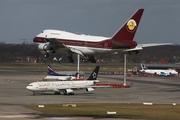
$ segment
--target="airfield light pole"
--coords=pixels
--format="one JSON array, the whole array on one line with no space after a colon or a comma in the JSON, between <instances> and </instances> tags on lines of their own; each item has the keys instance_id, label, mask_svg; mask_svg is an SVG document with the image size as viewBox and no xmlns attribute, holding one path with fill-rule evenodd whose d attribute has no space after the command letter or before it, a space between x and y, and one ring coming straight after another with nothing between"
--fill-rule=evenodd
<instances>
[{"instance_id":1,"label":"airfield light pole","mask_svg":"<svg viewBox=\"0 0 180 120\"><path fill-rule=\"evenodd\" d=\"M28 44L28 40L32 40L33 39L28 39L22 38L24 39L20 39L18 40L23 40L23 43L21 44Z\"/></svg>"},{"instance_id":2,"label":"airfield light pole","mask_svg":"<svg viewBox=\"0 0 180 120\"><path fill-rule=\"evenodd\" d=\"M126 54L124 54L124 86L126 86Z\"/></svg>"},{"instance_id":3,"label":"airfield light pole","mask_svg":"<svg viewBox=\"0 0 180 120\"><path fill-rule=\"evenodd\" d=\"M77 70L78 74L77 75L77 79L79 79L79 66L80 60L80 56L81 55L77 54Z\"/></svg>"}]
</instances>

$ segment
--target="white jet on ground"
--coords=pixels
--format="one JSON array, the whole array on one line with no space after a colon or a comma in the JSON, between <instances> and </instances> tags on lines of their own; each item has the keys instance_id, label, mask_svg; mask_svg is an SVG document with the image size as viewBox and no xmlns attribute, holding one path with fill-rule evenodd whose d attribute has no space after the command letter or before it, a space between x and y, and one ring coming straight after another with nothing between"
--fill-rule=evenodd
<instances>
[{"instance_id":1,"label":"white jet on ground","mask_svg":"<svg viewBox=\"0 0 180 120\"><path fill-rule=\"evenodd\" d=\"M161 76L177 76L178 74L179 73L175 70L171 69L165 69L167 70L161 69L147 69L147 68L142 62L141 65L141 70L139 71L144 72L148 74L151 74Z\"/></svg>"}]
</instances>

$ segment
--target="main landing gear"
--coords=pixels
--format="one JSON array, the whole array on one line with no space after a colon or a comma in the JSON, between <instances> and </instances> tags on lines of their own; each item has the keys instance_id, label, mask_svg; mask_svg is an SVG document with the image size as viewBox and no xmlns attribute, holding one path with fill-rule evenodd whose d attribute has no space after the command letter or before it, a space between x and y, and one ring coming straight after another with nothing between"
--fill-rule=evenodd
<instances>
[{"instance_id":1,"label":"main landing gear","mask_svg":"<svg viewBox=\"0 0 180 120\"><path fill-rule=\"evenodd\" d=\"M71 93L63 92L64 95L74 95L74 93L72 91ZM54 95L61 95L61 92L57 91L58 92L54 92Z\"/></svg>"},{"instance_id":2,"label":"main landing gear","mask_svg":"<svg viewBox=\"0 0 180 120\"><path fill-rule=\"evenodd\" d=\"M69 93L65 93L64 91L64 95L74 95L74 93L73 92Z\"/></svg>"},{"instance_id":3,"label":"main landing gear","mask_svg":"<svg viewBox=\"0 0 180 120\"><path fill-rule=\"evenodd\" d=\"M93 55L89 55L87 56L86 56L82 58L81 59L82 62L87 62L96 63L96 61Z\"/></svg>"},{"instance_id":4,"label":"main landing gear","mask_svg":"<svg viewBox=\"0 0 180 120\"><path fill-rule=\"evenodd\" d=\"M90 61L92 63L96 63L96 61L93 55L92 55L88 57L88 61Z\"/></svg>"},{"instance_id":5,"label":"main landing gear","mask_svg":"<svg viewBox=\"0 0 180 120\"><path fill-rule=\"evenodd\" d=\"M58 92L54 92L55 95L60 95L62 93Z\"/></svg>"},{"instance_id":6,"label":"main landing gear","mask_svg":"<svg viewBox=\"0 0 180 120\"><path fill-rule=\"evenodd\" d=\"M70 63L74 63L74 60L72 56L68 56L69 61Z\"/></svg>"},{"instance_id":7,"label":"main landing gear","mask_svg":"<svg viewBox=\"0 0 180 120\"><path fill-rule=\"evenodd\" d=\"M74 63L73 54L70 50L68 53L67 59L68 57L69 63Z\"/></svg>"},{"instance_id":8,"label":"main landing gear","mask_svg":"<svg viewBox=\"0 0 180 120\"><path fill-rule=\"evenodd\" d=\"M89 56L88 56L84 58L81 58L82 63L83 62L87 62L96 63L96 61L93 55ZM74 60L72 56L68 56L69 61L70 63L74 63Z\"/></svg>"},{"instance_id":9,"label":"main landing gear","mask_svg":"<svg viewBox=\"0 0 180 120\"><path fill-rule=\"evenodd\" d=\"M48 58L49 56L49 54L47 52L44 56L44 58Z\"/></svg>"}]
</instances>

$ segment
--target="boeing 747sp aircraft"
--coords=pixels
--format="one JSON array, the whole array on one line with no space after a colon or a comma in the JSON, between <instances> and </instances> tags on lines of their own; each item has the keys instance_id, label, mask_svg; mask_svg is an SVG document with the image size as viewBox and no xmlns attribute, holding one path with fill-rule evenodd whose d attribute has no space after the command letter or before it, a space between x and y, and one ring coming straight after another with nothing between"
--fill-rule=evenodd
<instances>
[{"instance_id":1,"label":"boeing 747sp aircraft","mask_svg":"<svg viewBox=\"0 0 180 120\"><path fill-rule=\"evenodd\" d=\"M80 59L85 59L90 62L95 63L96 61L94 57L94 55L99 54L110 54L120 52L124 52L126 51L131 52L133 51L137 53L145 47L157 46L162 45L166 45L170 43L163 43L143 44L137 44L137 42L133 40L138 27L140 22L141 17L143 13L144 9L138 9L122 26L112 37L92 36L91 35L77 34L59 30L48 29L44 30L33 39L34 43L38 43L38 48L44 56L45 58L49 57L49 54L53 54L57 52L59 50L67 50L69 54L68 58L70 62L74 62L74 60L72 56L73 53L80 54L82 58Z\"/></svg>"},{"instance_id":2,"label":"boeing 747sp aircraft","mask_svg":"<svg viewBox=\"0 0 180 120\"><path fill-rule=\"evenodd\" d=\"M74 90L85 89L87 92L94 91L94 88L101 87L111 87L109 86L94 86L95 83L100 81L96 80L97 78L100 66L97 66L91 74L89 78L87 80L83 81L52 81L42 82L44 81L38 82L34 82L29 84L26 88L34 93L32 94L35 95L35 93L40 92L54 92L56 94L60 94L62 91L65 95L70 94L74 94L73 92Z\"/></svg>"}]
</instances>

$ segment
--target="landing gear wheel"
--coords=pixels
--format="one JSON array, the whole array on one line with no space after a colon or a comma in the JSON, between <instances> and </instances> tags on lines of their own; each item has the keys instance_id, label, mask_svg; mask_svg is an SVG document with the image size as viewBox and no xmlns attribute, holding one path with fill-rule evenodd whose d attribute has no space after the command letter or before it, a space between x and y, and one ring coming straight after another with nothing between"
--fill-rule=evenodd
<instances>
[{"instance_id":1,"label":"landing gear wheel","mask_svg":"<svg viewBox=\"0 0 180 120\"><path fill-rule=\"evenodd\" d=\"M53 93L56 95L60 95L62 93L58 92Z\"/></svg>"},{"instance_id":2,"label":"landing gear wheel","mask_svg":"<svg viewBox=\"0 0 180 120\"><path fill-rule=\"evenodd\" d=\"M47 52L44 56L44 58L48 58L49 56L49 54Z\"/></svg>"},{"instance_id":3,"label":"landing gear wheel","mask_svg":"<svg viewBox=\"0 0 180 120\"><path fill-rule=\"evenodd\" d=\"M64 95L74 95L74 93L68 93L64 92Z\"/></svg>"},{"instance_id":4,"label":"landing gear wheel","mask_svg":"<svg viewBox=\"0 0 180 120\"><path fill-rule=\"evenodd\" d=\"M92 63L96 63L96 61L93 55L91 55L88 60L89 61Z\"/></svg>"},{"instance_id":5,"label":"landing gear wheel","mask_svg":"<svg viewBox=\"0 0 180 120\"><path fill-rule=\"evenodd\" d=\"M52 50L53 55L55 52L56 54L55 50Z\"/></svg>"},{"instance_id":6,"label":"landing gear wheel","mask_svg":"<svg viewBox=\"0 0 180 120\"><path fill-rule=\"evenodd\" d=\"M75 63L74 62L73 58L72 60L70 60L71 63Z\"/></svg>"},{"instance_id":7,"label":"landing gear wheel","mask_svg":"<svg viewBox=\"0 0 180 120\"><path fill-rule=\"evenodd\" d=\"M96 63L96 61L94 60L92 60L91 63Z\"/></svg>"},{"instance_id":8,"label":"landing gear wheel","mask_svg":"<svg viewBox=\"0 0 180 120\"><path fill-rule=\"evenodd\" d=\"M68 56L69 61L70 63L74 63L74 60L72 56Z\"/></svg>"},{"instance_id":9,"label":"landing gear wheel","mask_svg":"<svg viewBox=\"0 0 180 120\"><path fill-rule=\"evenodd\" d=\"M74 93L69 93L69 95L74 95Z\"/></svg>"}]
</instances>

